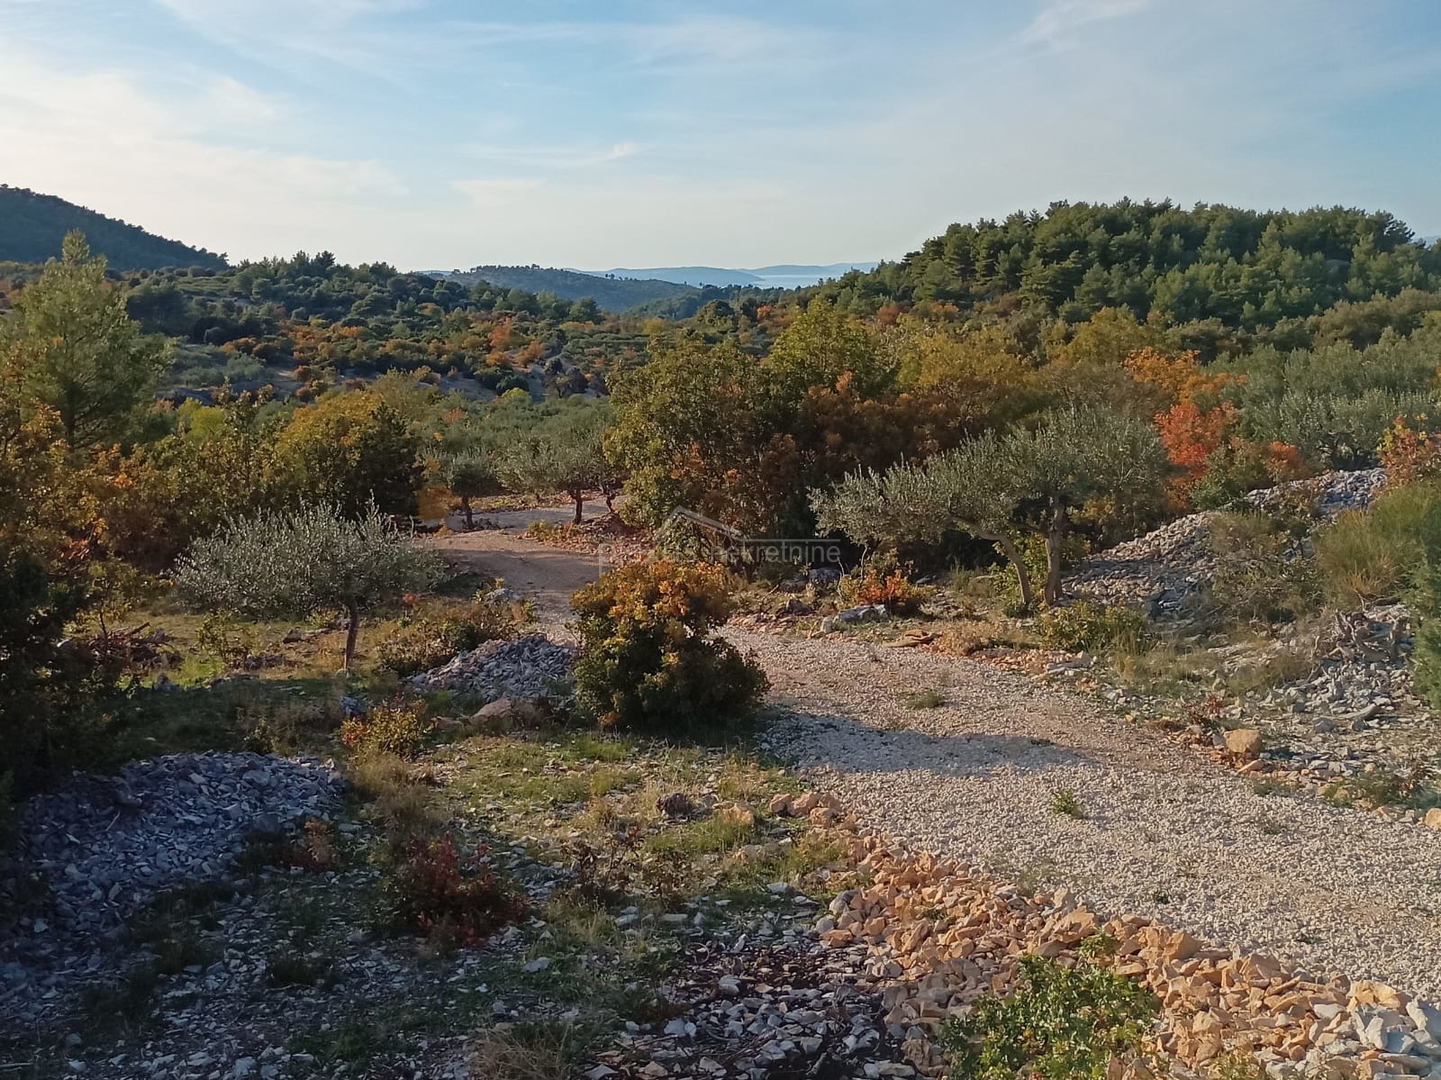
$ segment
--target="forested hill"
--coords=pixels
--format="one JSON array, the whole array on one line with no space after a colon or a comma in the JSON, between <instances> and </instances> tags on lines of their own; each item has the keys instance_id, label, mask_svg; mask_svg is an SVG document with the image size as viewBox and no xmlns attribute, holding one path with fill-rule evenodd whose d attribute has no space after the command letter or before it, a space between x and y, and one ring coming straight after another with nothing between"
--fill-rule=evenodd
<instances>
[{"instance_id":1,"label":"forested hill","mask_svg":"<svg viewBox=\"0 0 1441 1080\"><path fill-rule=\"evenodd\" d=\"M592 299L603 309L614 312L621 312L640 304L690 295L698 290L690 286L654 279L634 279L602 277L568 270L535 266L478 266L467 272L446 274L447 278L472 286L481 281L506 289L517 289L531 293L550 293L564 300Z\"/></svg>"},{"instance_id":2,"label":"forested hill","mask_svg":"<svg viewBox=\"0 0 1441 1080\"><path fill-rule=\"evenodd\" d=\"M1407 226L1389 214L1337 207L1301 211L1252 211L1202 203L1187 211L1171 203L1122 201L1112 204L1054 202L1044 214L1016 212L1003 220L954 225L899 262L884 263L871 272L853 272L806 292L833 299L841 308L869 314L891 303L948 302L964 308L996 301L1076 323L1104 307L1128 307L1144 320L1153 310L1179 323L1214 319L1229 327L1254 328L1318 314L1340 301L1394 296L1409 287L1431 291L1441 287L1441 247L1420 244Z\"/></svg>"},{"instance_id":3,"label":"forested hill","mask_svg":"<svg viewBox=\"0 0 1441 1080\"><path fill-rule=\"evenodd\" d=\"M0 184L0 261L35 264L60 255L63 236L75 228L83 232L93 253L104 255L112 268L121 271L175 267L223 268L226 264L224 257L149 233L144 229L103 215L60 198Z\"/></svg>"}]
</instances>

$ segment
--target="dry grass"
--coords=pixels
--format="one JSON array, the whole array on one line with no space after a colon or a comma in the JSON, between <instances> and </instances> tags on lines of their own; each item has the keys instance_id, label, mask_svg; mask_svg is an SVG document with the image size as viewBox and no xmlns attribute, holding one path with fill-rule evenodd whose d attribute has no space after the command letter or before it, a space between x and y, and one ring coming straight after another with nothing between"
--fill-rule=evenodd
<instances>
[{"instance_id":1,"label":"dry grass","mask_svg":"<svg viewBox=\"0 0 1441 1080\"><path fill-rule=\"evenodd\" d=\"M443 825L444 815L431 789L418 781L413 766L393 755L375 754L353 760L348 771L348 777L357 796L370 805L371 816L398 835L417 835L431 832Z\"/></svg>"},{"instance_id":2,"label":"dry grass","mask_svg":"<svg viewBox=\"0 0 1441 1080\"><path fill-rule=\"evenodd\" d=\"M978 618L948 627L940 634L938 645L940 651L950 655L967 656L982 650L992 648L1034 648L1038 644L1035 636L999 614L987 613Z\"/></svg>"},{"instance_id":3,"label":"dry grass","mask_svg":"<svg viewBox=\"0 0 1441 1080\"><path fill-rule=\"evenodd\" d=\"M471 1074L491 1080L569 1080L596 1036L591 1029L560 1021L527 1021L511 1025L499 1025L483 1034L471 1063Z\"/></svg>"}]
</instances>

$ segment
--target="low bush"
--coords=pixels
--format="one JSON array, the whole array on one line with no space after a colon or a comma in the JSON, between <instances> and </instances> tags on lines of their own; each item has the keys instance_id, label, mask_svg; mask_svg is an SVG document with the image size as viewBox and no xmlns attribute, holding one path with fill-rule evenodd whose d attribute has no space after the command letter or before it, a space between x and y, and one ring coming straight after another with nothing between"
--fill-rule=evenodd
<instances>
[{"instance_id":1,"label":"low bush","mask_svg":"<svg viewBox=\"0 0 1441 1080\"><path fill-rule=\"evenodd\" d=\"M199 627L196 640L199 648L228 667L240 667L257 651L252 629L224 613L211 612L204 617Z\"/></svg>"},{"instance_id":2,"label":"low bush","mask_svg":"<svg viewBox=\"0 0 1441 1080\"><path fill-rule=\"evenodd\" d=\"M377 662L383 667L404 678L429 670L446 662L461 652L473 649L488 641L513 638L524 614L511 605L477 596L470 604L417 615L404 620L380 641L376 650Z\"/></svg>"},{"instance_id":3,"label":"low bush","mask_svg":"<svg viewBox=\"0 0 1441 1080\"><path fill-rule=\"evenodd\" d=\"M391 928L400 932L418 933L467 948L481 943L498 928L518 920L526 909L525 895L516 886L501 878L487 859L484 847L467 856L462 856L452 835L446 834L438 838L416 839L407 844L399 860L383 878L382 898Z\"/></svg>"},{"instance_id":4,"label":"low bush","mask_svg":"<svg viewBox=\"0 0 1441 1080\"><path fill-rule=\"evenodd\" d=\"M1051 810L1056 814L1082 820L1088 816L1084 806L1075 792L1069 789L1062 789L1055 792L1050 803Z\"/></svg>"},{"instance_id":5,"label":"low bush","mask_svg":"<svg viewBox=\"0 0 1441 1080\"><path fill-rule=\"evenodd\" d=\"M418 700L397 699L389 703L377 706L364 716L347 719L341 724L340 737L342 742L360 755L389 754L408 759L417 756L432 726L425 717L425 704Z\"/></svg>"},{"instance_id":6,"label":"low bush","mask_svg":"<svg viewBox=\"0 0 1441 1080\"><path fill-rule=\"evenodd\" d=\"M841 579L839 587L841 598L850 605L884 605L890 613L901 616L916 614L933 593L932 589L916 585L910 579L905 568L891 554L881 554L868 559Z\"/></svg>"},{"instance_id":7,"label":"low bush","mask_svg":"<svg viewBox=\"0 0 1441 1080\"><path fill-rule=\"evenodd\" d=\"M1424 518L1441 500L1441 485L1429 483L1394 486L1383 492L1367 510L1344 512L1330 525L1317 531L1314 537L1315 557L1328 597L1343 608L1358 608L1369 602L1397 597L1409 586L1425 558L1421 537Z\"/></svg>"},{"instance_id":8,"label":"low bush","mask_svg":"<svg viewBox=\"0 0 1441 1080\"><path fill-rule=\"evenodd\" d=\"M1402 485L1441 477L1441 435L1415 429L1403 418L1397 418L1383 437L1378 449L1379 462L1387 471L1388 483Z\"/></svg>"},{"instance_id":9,"label":"low bush","mask_svg":"<svg viewBox=\"0 0 1441 1080\"><path fill-rule=\"evenodd\" d=\"M1248 492L1303 477L1307 473L1294 445L1280 442L1264 444L1235 440L1225 444L1208 460L1205 474L1189 489L1191 503L1199 510L1220 509L1235 503Z\"/></svg>"},{"instance_id":10,"label":"low bush","mask_svg":"<svg viewBox=\"0 0 1441 1080\"><path fill-rule=\"evenodd\" d=\"M982 997L965 1016L951 1019L942 1028L940 1041L952 1065L952 1076L960 1080L1105 1080L1113 1061L1125 1066L1142 1058L1144 1041L1160 1005L1142 984L1115 974L1099 963L1083 959L1072 968L1032 955L1021 960L1021 982L1011 997Z\"/></svg>"},{"instance_id":11,"label":"low bush","mask_svg":"<svg viewBox=\"0 0 1441 1080\"><path fill-rule=\"evenodd\" d=\"M573 608L579 617L582 646L575 673L577 701L602 726L669 734L709 735L722 731L751 712L768 685L759 665L739 653L731 643L708 636L733 610L728 580L723 568L706 564L685 565L663 560L652 564L635 563L607 573L573 597Z\"/></svg>"},{"instance_id":12,"label":"low bush","mask_svg":"<svg viewBox=\"0 0 1441 1080\"><path fill-rule=\"evenodd\" d=\"M1145 629L1145 619L1139 612L1124 606L1103 604L1088 600L1080 600L1062 607L1054 608L1042 614L1037 621L1037 631L1044 646L1073 652L1102 649L1117 644L1134 644L1142 639Z\"/></svg>"},{"instance_id":13,"label":"low bush","mask_svg":"<svg viewBox=\"0 0 1441 1080\"><path fill-rule=\"evenodd\" d=\"M1415 682L1417 689L1434 707L1441 708L1441 502L1430 508L1422 521L1420 531L1424 560L1418 572L1412 602L1419 619L1414 651L1416 669Z\"/></svg>"},{"instance_id":14,"label":"low bush","mask_svg":"<svg viewBox=\"0 0 1441 1080\"><path fill-rule=\"evenodd\" d=\"M1219 563L1207 598L1213 614L1224 623L1267 622L1292 622L1316 609L1322 593L1321 577L1314 560L1297 550L1298 536L1307 532L1309 519L1303 509L1284 508L1277 514L1249 512L1218 515L1211 523L1210 543Z\"/></svg>"}]
</instances>

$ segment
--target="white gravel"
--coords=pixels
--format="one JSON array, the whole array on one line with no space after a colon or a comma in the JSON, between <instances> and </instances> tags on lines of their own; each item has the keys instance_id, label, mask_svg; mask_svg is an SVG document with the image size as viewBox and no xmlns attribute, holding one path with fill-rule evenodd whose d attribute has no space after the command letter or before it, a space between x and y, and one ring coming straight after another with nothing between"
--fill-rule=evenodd
<instances>
[{"instance_id":1,"label":"white gravel","mask_svg":"<svg viewBox=\"0 0 1441 1080\"><path fill-rule=\"evenodd\" d=\"M773 683L771 701L789 713L773 730L773 743L819 785L845 797L870 828L944 854L977 860L1010 876L1070 886L1101 911L1147 915L1221 943L1271 952L1313 973L1380 979L1415 994L1441 994L1441 833L1361 811L1334 808L1311 796L1257 795L1247 780L1082 698L979 663L834 639L788 640L731 629L726 636L762 661ZM899 695L932 687L945 689L946 705L933 709L907 709ZM1083 821L1057 814L1050 805L1060 790L1073 790L1087 814Z\"/></svg>"}]
</instances>

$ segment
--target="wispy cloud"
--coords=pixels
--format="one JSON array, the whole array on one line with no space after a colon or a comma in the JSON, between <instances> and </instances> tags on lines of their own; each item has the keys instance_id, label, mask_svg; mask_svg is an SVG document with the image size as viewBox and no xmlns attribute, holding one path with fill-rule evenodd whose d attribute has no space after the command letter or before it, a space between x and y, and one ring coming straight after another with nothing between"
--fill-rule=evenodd
<instances>
[{"instance_id":1,"label":"wispy cloud","mask_svg":"<svg viewBox=\"0 0 1441 1080\"><path fill-rule=\"evenodd\" d=\"M381 76L385 69L384 52L350 31L370 19L421 9L429 0L152 0L195 33L248 58L272 65L280 58L300 55L344 66L369 69Z\"/></svg>"},{"instance_id":2,"label":"wispy cloud","mask_svg":"<svg viewBox=\"0 0 1441 1080\"><path fill-rule=\"evenodd\" d=\"M333 245L370 207L404 199L408 186L388 167L376 159L345 159L241 145L229 139L238 116L263 115L269 127L288 122L279 103L232 79L218 78L188 84L188 93L174 93L166 82L153 87L131 74L119 72L79 73L37 60L0 42L0 139L8 182L53 193L186 241L222 250L245 237L251 254Z\"/></svg>"},{"instance_id":3,"label":"wispy cloud","mask_svg":"<svg viewBox=\"0 0 1441 1080\"><path fill-rule=\"evenodd\" d=\"M1029 43L1040 43L1060 48L1071 44L1073 32L1089 24L1117 19L1149 8L1151 0L1060 0L1043 8L1022 34L1022 40Z\"/></svg>"},{"instance_id":4,"label":"wispy cloud","mask_svg":"<svg viewBox=\"0 0 1441 1080\"><path fill-rule=\"evenodd\" d=\"M480 145L465 148L465 152L477 159L504 163L515 167L541 169L581 169L599 166L623 160L643 153L644 149L639 143L627 141L613 144L608 147L580 146L514 146Z\"/></svg>"},{"instance_id":5,"label":"wispy cloud","mask_svg":"<svg viewBox=\"0 0 1441 1080\"><path fill-rule=\"evenodd\" d=\"M546 185L540 178L510 177L454 181L451 186L478 207L494 207L514 204L526 197L539 192Z\"/></svg>"}]
</instances>

